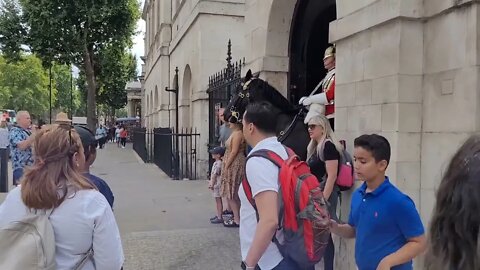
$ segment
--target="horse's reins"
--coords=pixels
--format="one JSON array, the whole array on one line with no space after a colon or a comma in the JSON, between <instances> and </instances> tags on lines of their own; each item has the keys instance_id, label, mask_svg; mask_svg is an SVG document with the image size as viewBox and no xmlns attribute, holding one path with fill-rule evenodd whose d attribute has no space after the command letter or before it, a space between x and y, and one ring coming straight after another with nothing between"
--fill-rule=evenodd
<instances>
[{"instance_id":1,"label":"horse's reins","mask_svg":"<svg viewBox=\"0 0 480 270\"><path fill-rule=\"evenodd\" d=\"M302 113L303 109L300 109L300 110L295 116L288 127L280 132L280 136L278 137L278 141L281 142L283 142L288 136L292 132L296 122Z\"/></svg>"}]
</instances>

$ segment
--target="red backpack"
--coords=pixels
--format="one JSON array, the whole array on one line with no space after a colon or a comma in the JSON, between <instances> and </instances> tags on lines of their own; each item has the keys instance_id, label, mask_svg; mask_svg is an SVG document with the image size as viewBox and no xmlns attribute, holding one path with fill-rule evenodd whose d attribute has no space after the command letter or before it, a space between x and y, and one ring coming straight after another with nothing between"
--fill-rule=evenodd
<instances>
[{"instance_id":1,"label":"red backpack","mask_svg":"<svg viewBox=\"0 0 480 270\"><path fill-rule=\"evenodd\" d=\"M300 160L292 150L285 147L289 156L288 160L283 160L279 155L272 151L263 149L251 153L248 158L257 157L266 158L280 168L279 175L279 190L278 195L280 199L279 216L279 226L278 230L283 230L284 240L280 242L275 235L272 240L278 247L283 257L287 257L293 260L301 267L311 267L322 260L329 239L330 233L329 227L330 221L330 216L327 208L327 204L320 187L319 182L315 176L311 174L310 169L306 163ZM246 178L241 182L247 198L257 212L257 221L258 219L258 213L248 180Z\"/></svg>"}]
</instances>

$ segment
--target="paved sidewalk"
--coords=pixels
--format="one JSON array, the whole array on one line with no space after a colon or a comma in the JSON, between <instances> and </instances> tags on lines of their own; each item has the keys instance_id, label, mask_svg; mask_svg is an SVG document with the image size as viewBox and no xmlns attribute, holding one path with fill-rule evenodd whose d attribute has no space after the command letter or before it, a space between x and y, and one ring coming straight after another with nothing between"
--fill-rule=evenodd
<instances>
[{"instance_id":1,"label":"paved sidewalk","mask_svg":"<svg viewBox=\"0 0 480 270\"><path fill-rule=\"evenodd\" d=\"M238 229L226 228L220 225L213 225L209 223L209 219L214 213L214 203L205 181L172 181L153 164L143 164L134 153L130 145L125 149L120 149L114 144L107 144L105 149L98 150L97 160L91 171L106 180L113 190L115 197L114 211L122 236L126 260L124 269L129 270L146 269L172 270L183 269L239 269L239 260L240 256L238 234Z\"/></svg>"}]
</instances>

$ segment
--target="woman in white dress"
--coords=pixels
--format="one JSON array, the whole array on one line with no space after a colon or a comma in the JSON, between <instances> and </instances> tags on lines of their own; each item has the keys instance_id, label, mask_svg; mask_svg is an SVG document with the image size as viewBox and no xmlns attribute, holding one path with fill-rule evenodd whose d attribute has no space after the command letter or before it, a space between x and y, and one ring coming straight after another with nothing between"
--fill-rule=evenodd
<instances>
[{"instance_id":1,"label":"woman in white dress","mask_svg":"<svg viewBox=\"0 0 480 270\"><path fill-rule=\"evenodd\" d=\"M24 176L21 180L20 185L11 191L0 208L0 227L20 220L34 210L53 210L49 218L54 231L56 247L55 257L58 270L67 270L73 269L76 263L92 248L94 253L93 257L84 265L83 270L119 270L123 266L124 258L119 231L111 208L103 195L82 175L80 170L85 162L84 152L79 136L74 129L67 125L48 125L34 133L34 144L35 160L33 166L27 168Z\"/></svg>"}]
</instances>

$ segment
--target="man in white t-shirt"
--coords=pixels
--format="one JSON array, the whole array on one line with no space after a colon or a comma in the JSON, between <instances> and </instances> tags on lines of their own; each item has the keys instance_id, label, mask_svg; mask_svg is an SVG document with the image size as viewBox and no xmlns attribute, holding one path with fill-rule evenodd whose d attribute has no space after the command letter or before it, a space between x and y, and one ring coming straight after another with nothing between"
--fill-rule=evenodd
<instances>
[{"instance_id":1,"label":"man in white t-shirt","mask_svg":"<svg viewBox=\"0 0 480 270\"><path fill-rule=\"evenodd\" d=\"M282 256L278 248L272 241L274 235L281 239L281 231L277 232L278 224L278 199L277 195L279 188L279 168L270 161L261 157L253 157L247 160L246 173L258 213L258 223L256 211L246 197L244 189L240 185L239 196L241 201L240 216L240 226L239 230L242 260L242 268L249 270L257 269L266 270L293 270L301 269L291 260ZM253 147L251 153L261 149L267 149L273 151L286 160L288 155L283 145L277 140L275 133L277 118L273 106L267 102L249 104L243 117L243 134L248 144Z\"/></svg>"}]
</instances>

